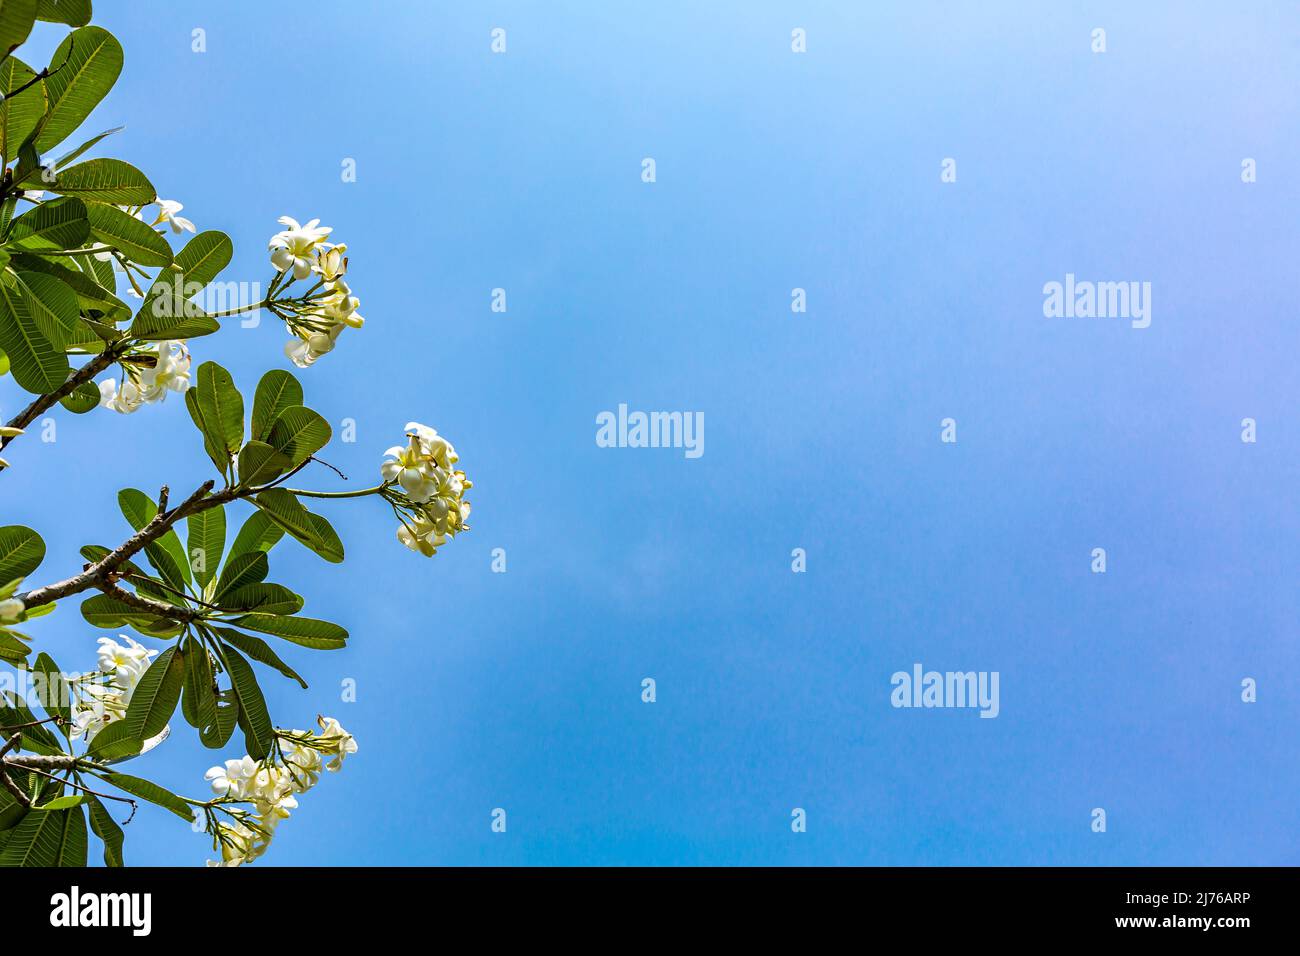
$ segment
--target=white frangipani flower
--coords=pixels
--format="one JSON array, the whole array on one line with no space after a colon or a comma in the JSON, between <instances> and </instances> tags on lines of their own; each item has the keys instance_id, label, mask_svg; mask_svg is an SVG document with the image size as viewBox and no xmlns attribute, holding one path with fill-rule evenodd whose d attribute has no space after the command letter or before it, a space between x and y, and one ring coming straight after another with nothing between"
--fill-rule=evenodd
<instances>
[{"instance_id":1,"label":"white frangipani flower","mask_svg":"<svg viewBox=\"0 0 1300 956\"><path fill-rule=\"evenodd\" d=\"M347 245L342 243L336 244L323 243L316 250L316 260L312 269L317 273L328 288L333 288L335 283L346 273L348 261L346 256Z\"/></svg>"},{"instance_id":2,"label":"white frangipani flower","mask_svg":"<svg viewBox=\"0 0 1300 956\"><path fill-rule=\"evenodd\" d=\"M323 315L338 325L360 329L364 323L364 318L359 314L360 300L352 294L346 283L340 278L332 283L332 292L319 302Z\"/></svg>"},{"instance_id":3,"label":"white frangipani flower","mask_svg":"<svg viewBox=\"0 0 1300 956\"><path fill-rule=\"evenodd\" d=\"M163 401L169 392L184 392L190 387L191 357L184 341L160 341L151 352L139 352L138 355L152 355L154 365L141 367L134 364L124 365L125 376L120 385L116 379L106 379L99 383L101 406L126 414L133 413L144 404Z\"/></svg>"},{"instance_id":4,"label":"white frangipani flower","mask_svg":"<svg viewBox=\"0 0 1300 956\"><path fill-rule=\"evenodd\" d=\"M242 823L223 821L217 825L218 831L215 836L219 844L222 857L220 861L207 861L208 867L237 867L256 858L264 852L269 841L262 842L259 847L259 840L264 836Z\"/></svg>"},{"instance_id":5,"label":"white frangipani flower","mask_svg":"<svg viewBox=\"0 0 1300 956\"><path fill-rule=\"evenodd\" d=\"M427 557L432 557L447 540L445 535L438 534L435 523L422 515L416 515L407 523L400 524L397 529L398 540L406 547Z\"/></svg>"},{"instance_id":6,"label":"white frangipani flower","mask_svg":"<svg viewBox=\"0 0 1300 956\"><path fill-rule=\"evenodd\" d=\"M328 770L335 772L341 769L344 758L357 752L358 746L352 735L346 731L335 718L322 717L318 720L321 727L320 736L334 743L333 757L326 765Z\"/></svg>"},{"instance_id":7,"label":"white frangipani flower","mask_svg":"<svg viewBox=\"0 0 1300 956\"><path fill-rule=\"evenodd\" d=\"M281 216L278 221L289 228L274 235L268 244L272 263L279 272L283 273L291 270L295 279L304 280L312 273L317 247L321 245L332 230L328 227L319 227L319 218L302 225L289 216Z\"/></svg>"},{"instance_id":8,"label":"white frangipani flower","mask_svg":"<svg viewBox=\"0 0 1300 956\"><path fill-rule=\"evenodd\" d=\"M100 394L100 405L123 414L130 414L139 409L144 403L143 394L140 388L133 382L129 380L124 380L120 388L116 379L107 379L98 383Z\"/></svg>"},{"instance_id":9,"label":"white frangipani flower","mask_svg":"<svg viewBox=\"0 0 1300 956\"><path fill-rule=\"evenodd\" d=\"M205 775L214 793L220 796L230 796L237 799L244 799L249 795L251 783L256 776L258 767L256 762L249 755L239 759L226 761L224 765L210 768Z\"/></svg>"},{"instance_id":10,"label":"white frangipani flower","mask_svg":"<svg viewBox=\"0 0 1300 956\"><path fill-rule=\"evenodd\" d=\"M170 226L173 233L178 233L185 231L196 233L196 228L192 220L176 215L185 207L180 203L173 200L158 199L157 203L159 210L157 217L152 225L157 225L161 223L165 223Z\"/></svg>"},{"instance_id":11,"label":"white frangipani flower","mask_svg":"<svg viewBox=\"0 0 1300 956\"><path fill-rule=\"evenodd\" d=\"M304 338L290 339L285 346L285 354L295 365L301 368L309 367L322 356L333 350L339 335L345 327L341 324L336 326L326 333L313 333Z\"/></svg>"},{"instance_id":12,"label":"white frangipani flower","mask_svg":"<svg viewBox=\"0 0 1300 956\"><path fill-rule=\"evenodd\" d=\"M118 635L123 643L107 637L99 639L98 660L99 678L94 675L77 683L76 689L78 698L73 710L74 733L89 741L108 724L122 719L125 715L134 691L158 652L145 647L127 635ZM154 742L167 734L165 729Z\"/></svg>"}]
</instances>

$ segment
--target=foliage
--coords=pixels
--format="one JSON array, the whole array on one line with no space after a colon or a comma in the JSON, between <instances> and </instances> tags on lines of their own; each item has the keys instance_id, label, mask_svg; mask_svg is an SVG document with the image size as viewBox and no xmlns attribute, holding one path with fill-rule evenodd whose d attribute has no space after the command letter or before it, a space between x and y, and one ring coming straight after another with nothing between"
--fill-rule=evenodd
<instances>
[{"instance_id":1,"label":"foliage","mask_svg":"<svg viewBox=\"0 0 1300 956\"><path fill-rule=\"evenodd\" d=\"M347 246L328 242L330 228L284 218L268 249L275 273L262 300L227 309L205 310L199 300L232 259L232 241L220 231L198 232L175 201L160 199L146 173L116 158L82 158L119 130L101 131L67 150L66 142L113 86L123 66L122 47L108 31L92 25L90 0L0 0L0 371L35 398L0 431L1 449L55 404L76 415L102 408L127 413L180 392L216 475L178 503L129 487L117 493L125 534L118 546L86 544L81 571L48 585L27 586L48 556L40 534L25 525L0 526L0 659L24 674L44 715L37 717L24 694L0 692L0 865L85 865L89 830L102 842L105 864L123 865L124 832L105 803L143 801L204 824L223 865L239 865L263 853L275 827L326 769L336 769L357 744L336 720L321 718L319 732L279 728L271 718L260 682L268 671L307 687L283 653L344 648L350 636L343 626L302 614L306 600L291 587L271 580L271 552L287 537L332 564L344 561L344 546L329 521L303 500L377 498L391 507L403 545L428 556L467 525L466 481L451 445L426 425L408 424L406 444L389 449L378 485L354 491L328 492L290 487L332 438L327 420L307 406L301 382L287 370L267 371L247 401L228 371L211 361L199 365L191 387L190 342L219 331L225 316L264 308L283 321L291 338L285 354L302 369L333 349L342 330L362 326L358 301L346 284ZM177 711L207 748L223 750L238 731L247 755L208 771L214 796L194 800L117 769L166 739ZM62 671L21 626L76 595L84 622L101 629L129 629L165 647L158 652L129 637L100 639L97 669L81 674ZM39 20L70 27L47 66L36 70L15 54ZM252 514L234 529L228 505L250 504ZM167 234L193 237L175 252Z\"/></svg>"}]
</instances>

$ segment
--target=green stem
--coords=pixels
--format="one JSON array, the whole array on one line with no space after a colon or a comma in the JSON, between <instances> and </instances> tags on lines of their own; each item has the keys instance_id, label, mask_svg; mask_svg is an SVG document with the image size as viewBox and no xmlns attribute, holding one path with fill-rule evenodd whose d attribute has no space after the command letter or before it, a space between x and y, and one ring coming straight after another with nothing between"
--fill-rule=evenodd
<instances>
[{"instance_id":1,"label":"green stem","mask_svg":"<svg viewBox=\"0 0 1300 956\"><path fill-rule=\"evenodd\" d=\"M342 492L327 492L293 489L283 489L296 496L326 499L334 499L357 498L380 493L391 484L387 482L374 487L359 490Z\"/></svg>"},{"instance_id":2,"label":"green stem","mask_svg":"<svg viewBox=\"0 0 1300 956\"><path fill-rule=\"evenodd\" d=\"M266 307L270 301L269 299L263 299L262 301L226 310L205 313L210 317L215 318L225 317L259 309Z\"/></svg>"}]
</instances>

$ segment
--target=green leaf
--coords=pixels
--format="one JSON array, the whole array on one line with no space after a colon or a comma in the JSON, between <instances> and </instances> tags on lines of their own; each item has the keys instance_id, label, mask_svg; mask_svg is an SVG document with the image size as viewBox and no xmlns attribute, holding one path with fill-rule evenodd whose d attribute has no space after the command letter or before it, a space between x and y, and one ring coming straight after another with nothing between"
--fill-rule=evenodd
<instances>
[{"instance_id":1,"label":"green leaf","mask_svg":"<svg viewBox=\"0 0 1300 956\"><path fill-rule=\"evenodd\" d=\"M90 235L102 243L115 247L131 261L144 266L166 267L174 261L171 247L160 234L140 220L111 205L93 202L86 206Z\"/></svg>"},{"instance_id":2,"label":"green leaf","mask_svg":"<svg viewBox=\"0 0 1300 956\"><path fill-rule=\"evenodd\" d=\"M24 578L31 574L41 563L45 555L45 545L39 534L29 528L19 525L0 526L0 581L8 582L16 578Z\"/></svg>"},{"instance_id":3,"label":"green leaf","mask_svg":"<svg viewBox=\"0 0 1300 956\"><path fill-rule=\"evenodd\" d=\"M80 247L89 239L90 231L87 206L79 197L65 197L44 202L14 220L5 241L10 250L35 249L65 250Z\"/></svg>"},{"instance_id":4,"label":"green leaf","mask_svg":"<svg viewBox=\"0 0 1300 956\"><path fill-rule=\"evenodd\" d=\"M75 27L84 26L90 21L92 14L92 0L37 0L36 9L36 16L38 20L67 24Z\"/></svg>"},{"instance_id":5,"label":"green leaf","mask_svg":"<svg viewBox=\"0 0 1300 956\"><path fill-rule=\"evenodd\" d=\"M88 277L102 289L111 293L116 291L116 280L112 262L99 258L95 255L82 253L68 257L76 266L79 271Z\"/></svg>"},{"instance_id":6,"label":"green leaf","mask_svg":"<svg viewBox=\"0 0 1300 956\"><path fill-rule=\"evenodd\" d=\"M298 613L302 608L304 603L303 598L284 586L272 583L257 582L243 585L232 589L221 597L219 604L224 610L271 615L290 615Z\"/></svg>"},{"instance_id":7,"label":"green leaf","mask_svg":"<svg viewBox=\"0 0 1300 956\"><path fill-rule=\"evenodd\" d=\"M75 292L57 278L39 272L18 272L15 277L15 290L43 335L58 348L63 349L76 334L80 323L80 308Z\"/></svg>"},{"instance_id":8,"label":"green leaf","mask_svg":"<svg viewBox=\"0 0 1300 956\"><path fill-rule=\"evenodd\" d=\"M170 629L174 624L171 620L130 606L109 595L99 594L86 599L80 607L83 618L94 627L105 629L116 629L129 626L147 633L156 633Z\"/></svg>"},{"instance_id":9,"label":"green leaf","mask_svg":"<svg viewBox=\"0 0 1300 956\"><path fill-rule=\"evenodd\" d=\"M4 790L0 795L0 851L2 851L9 834L5 832L18 824L29 811L11 797L8 791Z\"/></svg>"},{"instance_id":10,"label":"green leaf","mask_svg":"<svg viewBox=\"0 0 1300 956\"><path fill-rule=\"evenodd\" d=\"M43 725L34 723L36 719L25 702L13 692L0 690L0 726L15 726L32 724L23 731L21 749L43 755L56 755L62 753L59 743L50 731Z\"/></svg>"},{"instance_id":11,"label":"green leaf","mask_svg":"<svg viewBox=\"0 0 1300 956\"><path fill-rule=\"evenodd\" d=\"M70 733L72 717L71 710L72 692L60 669L49 655L43 652L36 657L33 670L43 676L44 692L41 703L48 716L61 718L65 736Z\"/></svg>"},{"instance_id":12,"label":"green leaf","mask_svg":"<svg viewBox=\"0 0 1300 956\"><path fill-rule=\"evenodd\" d=\"M91 382L83 382L74 389L72 393L59 400L61 405L75 414L85 414L95 409L99 405L101 398L100 390Z\"/></svg>"},{"instance_id":13,"label":"green leaf","mask_svg":"<svg viewBox=\"0 0 1300 956\"><path fill-rule=\"evenodd\" d=\"M38 811L50 811L61 810L82 805L87 800L84 794L73 794L53 798L49 801L33 807L32 809Z\"/></svg>"},{"instance_id":14,"label":"green leaf","mask_svg":"<svg viewBox=\"0 0 1300 956\"><path fill-rule=\"evenodd\" d=\"M16 283L7 284L0 280L0 347L10 359L12 375L19 386L34 394L43 394L55 391L65 382L71 371L66 355L42 332L25 299L19 292Z\"/></svg>"},{"instance_id":15,"label":"green leaf","mask_svg":"<svg viewBox=\"0 0 1300 956\"><path fill-rule=\"evenodd\" d=\"M80 807L69 809L28 813L13 831L0 856L0 866L21 867L50 867L85 866L88 849L88 840L85 817Z\"/></svg>"},{"instance_id":16,"label":"green leaf","mask_svg":"<svg viewBox=\"0 0 1300 956\"><path fill-rule=\"evenodd\" d=\"M284 489L274 488L260 493L252 499L254 504L292 536L331 563L341 563L344 557L342 545L332 528L324 519L307 511L293 494Z\"/></svg>"},{"instance_id":17,"label":"green leaf","mask_svg":"<svg viewBox=\"0 0 1300 956\"><path fill-rule=\"evenodd\" d=\"M301 464L331 440L331 429L327 422L315 412L301 405L284 408L272 423L267 441L271 448L287 457L291 468Z\"/></svg>"},{"instance_id":18,"label":"green leaf","mask_svg":"<svg viewBox=\"0 0 1300 956\"><path fill-rule=\"evenodd\" d=\"M196 234L175 257L174 264L183 274L187 283L194 283L201 287L213 281L229 263L233 255L233 245L229 237L220 231L210 230Z\"/></svg>"},{"instance_id":19,"label":"green leaf","mask_svg":"<svg viewBox=\"0 0 1300 956\"><path fill-rule=\"evenodd\" d=\"M253 440L245 444L238 457L239 483L244 486L253 487L270 482L291 467L287 456L277 451L264 442Z\"/></svg>"},{"instance_id":20,"label":"green leaf","mask_svg":"<svg viewBox=\"0 0 1300 956\"><path fill-rule=\"evenodd\" d=\"M186 391L186 405L196 426L204 436L204 448L222 476L229 473L233 454L239 450L243 442L243 401L229 373L214 362L205 362L198 368L198 385Z\"/></svg>"},{"instance_id":21,"label":"green leaf","mask_svg":"<svg viewBox=\"0 0 1300 956\"><path fill-rule=\"evenodd\" d=\"M261 760L267 756L274 737L274 729L261 691L251 666L239 653L227 645L223 650L223 655L239 706L239 722L244 731L247 751L254 760Z\"/></svg>"},{"instance_id":22,"label":"green leaf","mask_svg":"<svg viewBox=\"0 0 1300 956\"><path fill-rule=\"evenodd\" d=\"M123 51L117 40L106 30L92 25L72 31L60 44L50 60L51 75L44 82L47 104L44 121L39 127L35 140L36 149L44 152L60 142L74 131L87 117L114 85L123 65ZM106 201L129 204L153 202L152 186L147 198L106 199Z\"/></svg>"},{"instance_id":23,"label":"green leaf","mask_svg":"<svg viewBox=\"0 0 1300 956\"><path fill-rule=\"evenodd\" d=\"M162 652L141 678L131 697L126 714L120 723L127 726L132 737L148 740L160 733L167 725L178 704L184 680L184 655L173 645Z\"/></svg>"},{"instance_id":24,"label":"green leaf","mask_svg":"<svg viewBox=\"0 0 1300 956\"><path fill-rule=\"evenodd\" d=\"M336 624L321 620L298 617L279 617L268 615L249 615L234 619L231 623L243 628L273 635L305 647L327 650L344 648L348 638L347 630Z\"/></svg>"},{"instance_id":25,"label":"green leaf","mask_svg":"<svg viewBox=\"0 0 1300 956\"><path fill-rule=\"evenodd\" d=\"M332 563L341 563L344 558L344 548L340 539L329 521L322 516L308 511L308 518L312 528L314 539L317 543L314 549L317 553Z\"/></svg>"},{"instance_id":26,"label":"green leaf","mask_svg":"<svg viewBox=\"0 0 1300 956\"><path fill-rule=\"evenodd\" d=\"M264 580L269 572L267 557L264 552L248 552L243 554L231 556L221 574L213 598L213 602L219 604L226 593Z\"/></svg>"},{"instance_id":27,"label":"green leaf","mask_svg":"<svg viewBox=\"0 0 1300 956\"><path fill-rule=\"evenodd\" d=\"M295 376L285 370L271 370L262 377L255 392L251 426L253 440L266 441L276 420L282 412L291 407L303 405L303 389Z\"/></svg>"},{"instance_id":28,"label":"green leaf","mask_svg":"<svg viewBox=\"0 0 1300 956\"><path fill-rule=\"evenodd\" d=\"M146 553L154 567L173 588L182 591L191 580L190 568L184 547L174 529L169 528L165 533L145 547ZM149 496L137 489L127 488L118 492L119 507L134 530L140 531L157 515L157 506Z\"/></svg>"},{"instance_id":29,"label":"green leaf","mask_svg":"<svg viewBox=\"0 0 1300 956\"><path fill-rule=\"evenodd\" d=\"M57 171L52 177L44 176L42 182L48 190L65 196L74 194L82 199L122 205L141 205L155 202L156 194L154 188L142 171L124 161L108 158L95 158Z\"/></svg>"},{"instance_id":30,"label":"green leaf","mask_svg":"<svg viewBox=\"0 0 1300 956\"><path fill-rule=\"evenodd\" d=\"M212 749L222 749L228 744L239 721L240 712L236 696L232 690L221 695L217 702L214 721L200 729L200 738L205 747Z\"/></svg>"},{"instance_id":31,"label":"green leaf","mask_svg":"<svg viewBox=\"0 0 1300 956\"><path fill-rule=\"evenodd\" d=\"M0 0L0 56L4 56L27 40L37 16L37 0Z\"/></svg>"},{"instance_id":32,"label":"green leaf","mask_svg":"<svg viewBox=\"0 0 1300 956\"><path fill-rule=\"evenodd\" d=\"M261 511L254 511L241 527L227 557L227 564L239 556L254 551L261 551L267 554L284 535L284 530Z\"/></svg>"},{"instance_id":33,"label":"green leaf","mask_svg":"<svg viewBox=\"0 0 1300 956\"><path fill-rule=\"evenodd\" d=\"M104 862L107 867L120 867L124 866L123 851L124 833L97 797L91 796L88 803L91 830L102 840L104 847Z\"/></svg>"},{"instance_id":34,"label":"green leaf","mask_svg":"<svg viewBox=\"0 0 1300 956\"><path fill-rule=\"evenodd\" d=\"M35 72L25 63L13 55L0 62L0 92L5 96L0 102L0 155L9 160L16 156L19 146L30 134L43 117L44 105L41 86L36 84L11 99L8 94L34 80Z\"/></svg>"},{"instance_id":35,"label":"green leaf","mask_svg":"<svg viewBox=\"0 0 1300 956\"><path fill-rule=\"evenodd\" d=\"M27 253L20 253L13 256L12 263L15 269L41 272L58 278L76 292L80 305L89 318L100 319L108 323L116 323L130 318L131 310L108 289L100 286L95 278L71 266L77 261L71 258L49 258Z\"/></svg>"},{"instance_id":36,"label":"green leaf","mask_svg":"<svg viewBox=\"0 0 1300 956\"><path fill-rule=\"evenodd\" d=\"M33 724L24 730L20 749L43 755L54 755L62 753L60 744L44 724L35 724L36 719L24 700L15 693L7 691L0 691L0 726L13 726Z\"/></svg>"},{"instance_id":37,"label":"green leaf","mask_svg":"<svg viewBox=\"0 0 1300 956\"><path fill-rule=\"evenodd\" d=\"M17 154L17 163L12 167L14 181L21 182L41 169L39 155L31 137L20 143Z\"/></svg>"},{"instance_id":38,"label":"green leaf","mask_svg":"<svg viewBox=\"0 0 1300 956\"><path fill-rule=\"evenodd\" d=\"M231 455L222 438L222 430L219 422L210 417L211 411L210 404L200 401L200 389L196 386L185 391L185 404L195 425L201 433L205 451L221 476L229 476L231 469Z\"/></svg>"},{"instance_id":39,"label":"green leaf","mask_svg":"<svg viewBox=\"0 0 1300 956\"><path fill-rule=\"evenodd\" d=\"M92 759L103 761L114 761L134 756L140 753L143 748L143 740L122 720L108 725L98 732L90 742L87 753Z\"/></svg>"},{"instance_id":40,"label":"green leaf","mask_svg":"<svg viewBox=\"0 0 1300 956\"><path fill-rule=\"evenodd\" d=\"M22 664L30 653L30 648L11 631L6 628L0 628L0 659L12 664Z\"/></svg>"},{"instance_id":41,"label":"green leaf","mask_svg":"<svg viewBox=\"0 0 1300 956\"><path fill-rule=\"evenodd\" d=\"M221 324L206 313L192 299L228 265L235 250L228 235L210 230L193 237L173 260L172 267L159 273L148 290L131 326L131 336L144 339L193 338L204 336L221 328Z\"/></svg>"},{"instance_id":42,"label":"green leaf","mask_svg":"<svg viewBox=\"0 0 1300 956\"><path fill-rule=\"evenodd\" d=\"M186 642L185 659L185 677L182 710L185 719L201 733L216 721L216 692L210 654L200 641L191 638Z\"/></svg>"},{"instance_id":43,"label":"green leaf","mask_svg":"<svg viewBox=\"0 0 1300 956\"><path fill-rule=\"evenodd\" d=\"M169 810L189 822L194 821L193 813L189 805L177 795L148 780L114 771L106 775L104 779L113 786Z\"/></svg>"},{"instance_id":44,"label":"green leaf","mask_svg":"<svg viewBox=\"0 0 1300 956\"><path fill-rule=\"evenodd\" d=\"M226 643L238 649L253 659L273 668L286 677L299 683L304 690L308 688L307 682L282 660L266 642L256 636L243 634L230 628L215 627L211 629L219 634Z\"/></svg>"},{"instance_id":45,"label":"green leaf","mask_svg":"<svg viewBox=\"0 0 1300 956\"><path fill-rule=\"evenodd\" d=\"M220 326L216 319L209 317L192 299L227 266L234 252L229 236L217 231L205 231L194 236L181 252L176 255L171 268L160 272L148 292L131 328L132 337L150 340L197 337L217 330Z\"/></svg>"},{"instance_id":46,"label":"green leaf","mask_svg":"<svg viewBox=\"0 0 1300 956\"><path fill-rule=\"evenodd\" d=\"M189 562L195 581L204 589L215 576L221 564L226 534L226 520L224 506L217 506L191 515L187 518Z\"/></svg>"}]
</instances>

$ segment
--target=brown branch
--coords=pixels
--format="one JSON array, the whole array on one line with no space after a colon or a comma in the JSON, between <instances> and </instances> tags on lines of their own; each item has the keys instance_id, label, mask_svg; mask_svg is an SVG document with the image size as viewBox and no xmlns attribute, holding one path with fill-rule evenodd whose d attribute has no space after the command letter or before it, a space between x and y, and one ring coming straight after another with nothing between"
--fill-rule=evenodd
<instances>
[{"instance_id":1,"label":"brown branch","mask_svg":"<svg viewBox=\"0 0 1300 956\"><path fill-rule=\"evenodd\" d=\"M131 607L166 618L182 622L192 621L202 615L199 611L167 602L154 599L126 590L110 581L105 581L93 585L106 594Z\"/></svg>"},{"instance_id":2,"label":"brown branch","mask_svg":"<svg viewBox=\"0 0 1300 956\"><path fill-rule=\"evenodd\" d=\"M119 357L111 346L106 346L102 352L71 375L65 383L53 392L40 396L6 424L8 427L24 429L39 416L84 383L89 381L113 364ZM16 436L0 437L0 451Z\"/></svg>"},{"instance_id":3,"label":"brown branch","mask_svg":"<svg viewBox=\"0 0 1300 956\"><path fill-rule=\"evenodd\" d=\"M116 586L118 569L132 557L165 534L181 519L234 500L241 495L237 487L210 494L216 481L208 480L179 505L169 510L159 510L152 519L121 545L96 562L85 567L81 573L58 582L15 595L28 608L34 608L91 588L97 588L120 599L126 592ZM147 602L147 609L157 614L159 606L168 609L166 616L179 619L186 609L130 594L131 601ZM165 487L160 495L160 500L166 501Z\"/></svg>"}]
</instances>

